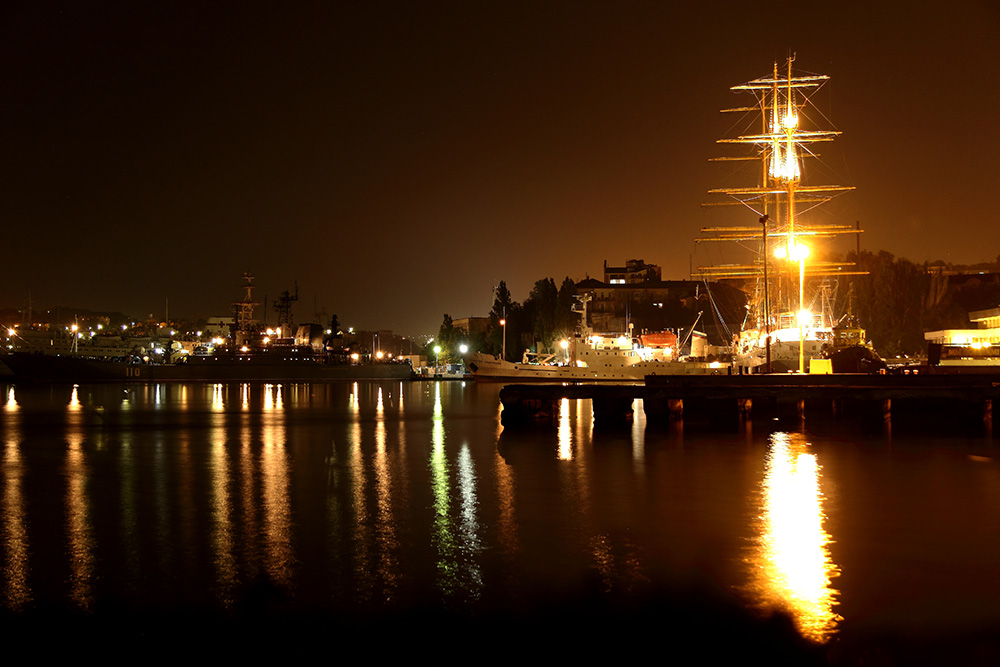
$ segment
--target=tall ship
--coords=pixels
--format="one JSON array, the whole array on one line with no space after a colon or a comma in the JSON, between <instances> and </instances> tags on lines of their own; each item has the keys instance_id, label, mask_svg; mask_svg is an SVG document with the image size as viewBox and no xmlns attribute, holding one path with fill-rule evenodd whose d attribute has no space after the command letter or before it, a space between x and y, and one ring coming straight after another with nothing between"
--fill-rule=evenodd
<instances>
[{"instance_id":1,"label":"tall ship","mask_svg":"<svg viewBox=\"0 0 1000 667\"><path fill-rule=\"evenodd\" d=\"M17 349L0 352L0 379L48 382L108 381L192 381L225 382L329 381L371 379L408 379L412 377L412 365L387 358L377 359L373 352L368 360L339 348L326 330L315 324L292 325L291 305L298 298L286 292L274 303L279 316L276 327L266 329L254 318L253 281L253 276L245 273L244 298L233 304L229 335L186 347L177 341L115 337L113 344L92 340L80 345L75 325L67 335L56 332L15 332L14 336L20 344Z\"/></svg>"},{"instance_id":2,"label":"tall ship","mask_svg":"<svg viewBox=\"0 0 1000 667\"><path fill-rule=\"evenodd\" d=\"M839 235L860 235L860 226L815 221L813 210L841 194L853 190L853 186L812 183L806 178L807 166L820 157L816 146L833 141L842 133L824 127L827 118L813 103L814 95L829 81L829 76L793 71L794 56L790 55L782 67L775 63L770 74L730 88L753 102L722 112L741 114L746 119L743 132L735 137L719 139L717 143L742 149L741 154L712 159L718 162L750 162L756 182L743 186L709 190L712 200L705 206L736 206L744 210L751 224L703 228L697 242L738 243L752 250L750 263L697 267L692 277L708 280L741 280L748 295L747 316L733 342L734 372L810 372L811 360L828 357L842 349L866 347L864 333L849 314L836 319L833 310L840 277L858 275L852 264L818 259L820 243Z\"/></svg>"}]
</instances>

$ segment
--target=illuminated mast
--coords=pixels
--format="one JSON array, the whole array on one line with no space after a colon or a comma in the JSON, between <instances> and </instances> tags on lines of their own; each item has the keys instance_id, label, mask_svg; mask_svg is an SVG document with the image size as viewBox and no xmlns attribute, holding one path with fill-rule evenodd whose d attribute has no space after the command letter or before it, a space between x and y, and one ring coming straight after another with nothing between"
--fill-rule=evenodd
<instances>
[{"instance_id":1,"label":"illuminated mast","mask_svg":"<svg viewBox=\"0 0 1000 667\"><path fill-rule=\"evenodd\" d=\"M802 184L802 159L818 156L809 149L809 144L832 141L841 132L830 130L804 130L800 128L799 110L808 105L810 96L830 78L824 75L794 76L792 70L793 55L787 59L787 75L780 77L776 62L771 75L732 87L732 91L749 92L755 96L757 105L723 110L727 112L752 112L761 114L760 132L716 141L721 144L742 144L750 146L753 152L745 156L716 158L711 161L756 160L761 162L761 184L754 187L711 189L710 194L727 196L725 203L746 206L762 219L767 214L774 228L762 230L758 226L707 228L701 230L704 235L695 241L757 241L776 238L780 244L777 255L798 262L799 371L804 372L804 285L806 273L805 261L809 248L800 241L804 237L818 238L862 231L852 226L803 224L797 219L796 200L805 203L807 211L854 187L847 186ZM764 270L764 259L748 265L730 265L719 267L699 267L692 276L704 279L760 278ZM845 265L826 262L811 262L809 275L853 275L842 270ZM758 329L771 330L774 317L768 304L760 304L752 315ZM765 344L770 353L771 340L764 334Z\"/></svg>"},{"instance_id":2,"label":"illuminated mast","mask_svg":"<svg viewBox=\"0 0 1000 667\"><path fill-rule=\"evenodd\" d=\"M254 302L252 296L254 276L246 272L243 279L247 282L244 286L245 294L243 300L233 303L234 322L233 345L238 346L244 345L252 339L252 331L256 322L254 318L254 307L260 304Z\"/></svg>"}]
</instances>

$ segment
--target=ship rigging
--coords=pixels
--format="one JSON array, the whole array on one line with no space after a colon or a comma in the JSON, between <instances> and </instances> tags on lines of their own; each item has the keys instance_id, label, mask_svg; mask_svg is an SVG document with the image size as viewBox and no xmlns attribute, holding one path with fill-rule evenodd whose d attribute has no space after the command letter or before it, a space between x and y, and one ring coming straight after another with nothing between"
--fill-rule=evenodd
<instances>
[{"instance_id":1,"label":"ship rigging","mask_svg":"<svg viewBox=\"0 0 1000 667\"><path fill-rule=\"evenodd\" d=\"M746 146L750 150L743 155L712 158L714 162L755 161L760 165L756 185L709 190L714 199L703 206L737 205L753 211L759 225L702 228L697 242L733 242L758 244L759 249L750 263L698 267L691 276L706 280L745 279L750 295L747 317L736 345L738 354L749 360L747 366L771 365L772 346L790 344L797 333L798 372L805 371L807 339L816 338L820 344L811 346L809 356L823 348L822 338L832 340L833 314L823 307L818 314L806 307L805 286L807 277L824 277L826 287L819 292L829 297L829 276L859 275L851 263L811 260L806 262L813 241L845 234L861 234L860 225L819 223L809 220L805 214L843 193L853 190L854 186L805 183L803 179L804 161L820 156L813 149L814 144L833 141L841 132L827 129L807 129L803 126L814 118L825 118L812 104L813 95L830 79L824 75L792 73L793 56L788 57L783 73L775 62L771 74L730 88L733 92L753 94L755 105L722 110L726 113L754 114L760 117L751 133L717 140L717 144ZM774 254L780 270L768 272L768 250ZM797 295L798 308L792 307Z\"/></svg>"}]
</instances>

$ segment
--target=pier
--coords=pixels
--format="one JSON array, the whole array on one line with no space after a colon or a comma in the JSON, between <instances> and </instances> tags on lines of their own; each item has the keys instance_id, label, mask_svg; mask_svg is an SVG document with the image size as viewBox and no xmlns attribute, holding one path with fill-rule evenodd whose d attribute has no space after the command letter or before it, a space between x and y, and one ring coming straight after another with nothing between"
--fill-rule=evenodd
<instances>
[{"instance_id":1,"label":"pier","mask_svg":"<svg viewBox=\"0 0 1000 667\"><path fill-rule=\"evenodd\" d=\"M994 400L1000 399L1000 375L927 374L923 375L781 375L725 376L703 375L669 376L648 376L644 385L560 384L507 385L500 392L504 425L522 424L555 419L561 399L587 399L593 401L594 423L619 423L631 419L635 399L642 399L647 422L667 422L690 416L708 416L719 420L793 414L801 418L821 414L838 418L890 419L893 412L930 419L940 417L991 420Z\"/></svg>"}]
</instances>

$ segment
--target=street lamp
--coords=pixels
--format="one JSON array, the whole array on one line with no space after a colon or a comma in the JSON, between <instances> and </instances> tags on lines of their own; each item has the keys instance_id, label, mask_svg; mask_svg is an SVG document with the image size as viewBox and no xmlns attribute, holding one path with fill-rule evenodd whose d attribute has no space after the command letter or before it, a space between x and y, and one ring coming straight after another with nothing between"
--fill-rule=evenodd
<instances>
[{"instance_id":1,"label":"street lamp","mask_svg":"<svg viewBox=\"0 0 1000 667\"><path fill-rule=\"evenodd\" d=\"M804 270L806 257L810 254L808 246L796 241L791 237L787 248L778 251L779 256L783 256L792 261L797 261L799 266L799 306L797 316L799 324L799 373L804 373L804 332L806 320L812 315L804 309Z\"/></svg>"},{"instance_id":2,"label":"street lamp","mask_svg":"<svg viewBox=\"0 0 1000 667\"><path fill-rule=\"evenodd\" d=\"M502 347L502 359L505 360L506 358L506 319L501 319L500 323L503 328Z\"/></svg>"},{"instance_id":3,"label":"street lamp","mask_svg":"<svg viewBox=\"0 0 1000 667\"><path fill-rule=\"evenodd\" d=\"M434 349L435 355L435 367L437 368L439 365L439 354L441 350L441 348L439 345L435 345L433 349Z\"/></svg>"},{"instance_id":4,"label":"street lamp","mask_svg":"<svg viewBox=\"0 0 1000 667\"><path fill-rule=\"evenodd\" d=\"M765 214L759 220L762 225L762 230L763 251L762 255L763 261L763 272L764 294L763 311L765 327L766 363L766 373L770 374L772 370L771 357L770 328L770 311L768 289L768 269L767 230L767 224L769 220L769 215Z\"/></svg>"}]
</instances>

